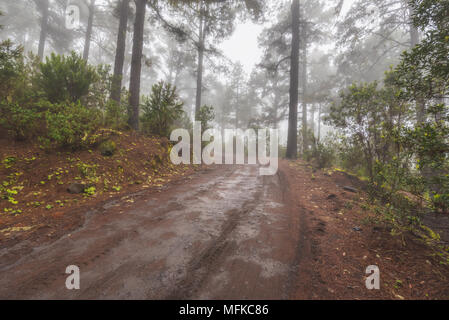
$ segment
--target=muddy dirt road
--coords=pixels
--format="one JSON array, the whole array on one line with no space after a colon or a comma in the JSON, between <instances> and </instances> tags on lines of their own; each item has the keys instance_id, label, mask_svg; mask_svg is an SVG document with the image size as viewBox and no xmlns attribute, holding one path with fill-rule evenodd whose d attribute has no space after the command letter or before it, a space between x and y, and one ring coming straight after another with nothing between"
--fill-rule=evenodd
<instances>
[{"instance_id":1,"label":"muddy dirt road","mask_svg":"<svg viewBox=\"0 0 449 320\"><path fill-rule=\"evenodd\" d=\"M50 244L38 247L11 265L0 265L0 299L6 299L179 299L289 299L296 290L294 286L301 250L299 215L284 202L285 195L280 182L282 174L262 177L258 175L258 166L223 166L213 170L209 170L171 186L161 192L126 198L108 204L89 213L82 227ZM64 286L67 276L65 272L67 265L78 265L81 276L81 290L69 290Z\"/></svg>"}]
</instances>

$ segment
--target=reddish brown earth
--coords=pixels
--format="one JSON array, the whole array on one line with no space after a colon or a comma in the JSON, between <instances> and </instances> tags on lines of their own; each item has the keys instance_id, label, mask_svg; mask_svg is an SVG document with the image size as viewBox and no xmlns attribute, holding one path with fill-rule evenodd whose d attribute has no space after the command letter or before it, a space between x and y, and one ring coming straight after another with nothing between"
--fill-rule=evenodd
<instances>
[{"instance_id":1,"label":"reddish brown earth","mask_svg":"<svg viewBox=\"0 0 449 320\"><path fill-rule=\"evenodd\" d=\"M448 267L441 264L431 249L410 236L404 240L391 236L388 230L363 224L359 206L363 193L351 193L341 188L347 185L357 186L357 181L337 172L328 177L321 171L314 172L302 162L281 161L278 175L259 177L257 166L228 166L212 167L169 183L162 189L149 188L133 194L94 205L80 214L84 217L81 223L60 237L40 243L36 241L31 245L25 240L3 244L0 253L0 299L118 299L399 299L449 298ZM365 268L372 264L379 265L381 276L381 289L370 291L365 288ZM78 265L81 273L81 290L67 290L65 286L67 265ZM349 210L344 204L352 200L353 206ZM360 227L362 231L353 231L354 226ZM22 247L32 248L23 252Z\"/></svg>"},{"instance_id":2,"label":"reddish brown earth","mask_svg":"<svg viewBox=\"0 0 449 320\"><path fill-rule=\"evenodd\" d=\"M173 166L168 159L168 141L159 137L148 137L130 132L106 132L102 135L116 143L116 153L111 156L102 156L98 145L86 150L58 150L46 151L41 149L37 143L27 142L17 142L3 135L0 140L0 249L6 253L1 256L0 264L11 263L18 255L28 253L34 246L53 241L83 225L86 215L93 208L107 202L114 201L132 193L148 189L157 190L164 188L166 184L194 173L201 168L192 166ZM80 183L91 185L95 188L91 194L69 194L66 189L73 183ZM15 193L12 199L8 199L8 189Z\"/></svg>"}]
</instances>

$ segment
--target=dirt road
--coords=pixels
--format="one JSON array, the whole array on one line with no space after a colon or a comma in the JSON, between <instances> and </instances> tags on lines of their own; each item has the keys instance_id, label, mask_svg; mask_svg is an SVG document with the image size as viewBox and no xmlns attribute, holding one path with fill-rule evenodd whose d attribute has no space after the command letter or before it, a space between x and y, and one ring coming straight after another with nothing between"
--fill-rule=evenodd
<instances>
[{"instance_id":1,"label":"dirt road","mask_svg":"<svg viewBox=\"0 0 449 320\"><path fill-rule=\"evenodd\" d=\"M171 186L161 192L127 198L107 204L89 213L82 227L50 244L38 247L11 265L0 265L0 299L113 299L117 298L132 299L289 299L295 292L295 278L298 273L298 264L301 257L300 217L285 201L285 193L281 185L282 174L262 177L258 175L258 166L222 166L213 170L209 170ZM67 276L65 272L67 265L78 265L81 275L81 290L69 290L64 286Z\"/></svg>"}]
</instances>

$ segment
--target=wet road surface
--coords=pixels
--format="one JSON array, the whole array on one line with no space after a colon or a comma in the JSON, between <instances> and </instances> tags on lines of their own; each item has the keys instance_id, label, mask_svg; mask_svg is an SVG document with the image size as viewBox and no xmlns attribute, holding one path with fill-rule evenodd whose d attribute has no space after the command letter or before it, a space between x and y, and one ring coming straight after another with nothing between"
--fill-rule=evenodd
<instances>
[{"instance_id":1,"label":"wet road surface","mask_svg":"<svg viewBox=\"0 0 449 320\"><path fill-rule=\"evenodd\" d=\"M259 168L255 166L222 166L185 180L182 184L172 185L160 192L109 203L102 208L89 214L83 227L48 245L38 247L15 263L0 268L0 298L5 299L288 299L294 291L295 277L298 271L298 253L299 231L297 214L287 204L280 174L272 176L258 176ZM77 265L80 269L80 290L68 290L64 285L68 276L65 272L67 265Z\"/></svg>"}]
</instances>

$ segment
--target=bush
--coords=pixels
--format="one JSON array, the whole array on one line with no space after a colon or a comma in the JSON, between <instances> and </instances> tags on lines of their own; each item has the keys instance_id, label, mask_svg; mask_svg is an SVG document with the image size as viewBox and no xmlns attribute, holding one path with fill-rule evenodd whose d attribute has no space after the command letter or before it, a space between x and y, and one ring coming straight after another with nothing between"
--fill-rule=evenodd
<instances>
[{"instance_id":1,"label":"bush","mask_svg":"<svg viewBox=\"0 0 449 320\"><path fill-rule=\"evenodd\" d=\"M334 155L334 149L328 144L327 144L319 142L314 146L312 153L312 157L316 162L318 166L321 170L323 168L327 168L331 167L335 158Z\"/></svg>"},{"instance_id":2,"label":"bush","mask_svg":"<svg viewBox=\"0 0 449 320\"><path fill-rule=\"evenodd\" d=\"M170 133L170 130L175 121L181 117L183 113L183 109L182 108L183 104L180 100L176 92L176 87L172 87L169 83L160 82L152 86L152 91L150 96L145 98L141 107L142 107L143 114L141 118L142 126L142 131L145 133L158 135L168 137Z\"/></svg>"},{"instance_id":3,"label":"bush","mask_svg":"<svg viewBox=\"0 0 449 320\"><path fill-rule=\"evenodd\" d=\"M42 114L38 107L23 107L16 103L9 103L0 103L0 124L3 128L7 129L10 134L17 140L24 140L32 137L36 135L39 128L40 127L38 121L42 118Z\"/></svg>"},{"instance_id":4,"label":"bush","mask_svg":"<svg viewBox=\"0 0 449 320\"><path fill-rule=\"evenodd\" d=\"M14 46L10 40L7 40L0 43L0 99L3 101L7 100L11 101L15 93L15 89L17 86L17 82L21 79L24 74L24 66L23 47L19 46Z\"/></svg>"},{"instance_id":5,"label":"bush","mask_svg":"<svg viewBox=\"0 0 449 320\"><path fill-rule=\"evenodd\" d=\"M100 152L103 156L113 156L116 151L116 145L114 141L108 140L101 143L99 148Z\"/></svg>"},{"instance_id":6,"label":"bush","mask_svg":"<svg viewBox=\"0 0 449 320\"><path fill-rule=\"evenodd\" d=\"M47 128L47 134L43 137L40 138L45 148L56 147L68 147L72 149L77 149L88 146L91 143L89 137L93 135L98 129L101 123L101 112L96 109L87 108L79 103L74 103L54 105L53 109L45 111L45 117Z\"/></svg>"},{"instance_id":7,"label":"bush","mask_svg":"<svg viewBox=\"0 0 449 320\"><path fill-rule=\"evenodd\" d=\"M128 121L127 104L123 103L118 104L116 101L110 100L105 106L104 117L104 121L103 119L104 126L117 130L124 129L128 127Z\"/></svg>"},{"instance_id":8,"label":"bush","mask_svg":"<svg viewBox=\"0 0 449 320\"><path fill-rule=\"evenodd\" d=\"M45 63L40 63L38 73L35 77L34 82L37 87L48 100L53 103L70 102L76 102L88 95L90 86L99 79L95 68L87 64L88 63L73 51L69 56L58 55L52 54L50 58L47 57Z\"/></svg>"},{"instance_id":9,"label":"bush","mask_svg":"<svg viewBox=\"0 0 449 320\"><path fill-rule=\"evenodd\" d=\"M95 82L93 82L89 88L88 93L86 97L82 99L83 104L88 107L97 108L102 110L106 110L109 102L109 97L112 84L112 80L113 76L110 71L111 71L111 65L104 65L100 64L95 68L96 77Z\"/></svg>"},{"instance_id":10,"label":"bush","mask_svg":"<svg viewBox=\"0 0 449 320\"><path fill-rule=\"evenodd\" d=\"M210 128L210 122L214 120L215 118L214 107L205 105L200 108L197 116L196 117L196 121L200 121L201 123L202 132L203 132Z\"/></svg>"}]
</instances>

